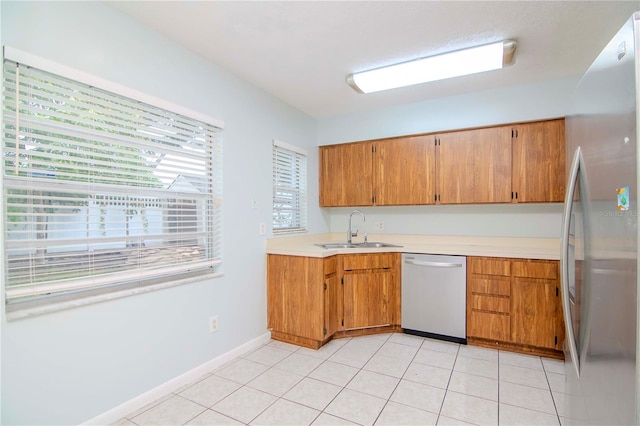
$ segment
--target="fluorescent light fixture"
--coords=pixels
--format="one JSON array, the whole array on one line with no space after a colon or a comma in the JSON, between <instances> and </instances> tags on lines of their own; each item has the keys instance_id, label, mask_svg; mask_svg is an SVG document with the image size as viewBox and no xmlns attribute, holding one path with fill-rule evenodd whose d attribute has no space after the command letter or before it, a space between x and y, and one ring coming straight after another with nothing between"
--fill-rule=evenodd
<instances>
[{"instance_id":1,"label":"fluorescent light fixture","mask_svg":"<svg viewBox=\"0 0 640 426\"><path fill-rule=\"evenodd\" d=\"M363 72L351 74L346 79L347 83L355 90L361 93L368 93L444 79L498 69L513 64L517 43L511 39L499 42L410 61Z\"/></svg>"}]
</instances>

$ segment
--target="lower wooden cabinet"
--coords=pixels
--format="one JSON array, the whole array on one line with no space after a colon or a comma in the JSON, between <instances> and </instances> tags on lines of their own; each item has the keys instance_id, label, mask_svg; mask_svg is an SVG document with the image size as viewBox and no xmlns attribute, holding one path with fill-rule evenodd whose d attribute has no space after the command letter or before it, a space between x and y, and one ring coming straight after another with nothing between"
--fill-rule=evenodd
<instances>
[{"instance_id":1,"label":"lower wooden cabinet","mask_svg":"<svg viewBox=\"0 0 640 426\"><path fill-rule=\"evenodd\" d=\"M344 330L389 326L399 323L396 319L399 308L399 279L397 272L397 254L387 253L389 254L366 254L346 255L342 256L343 266L343 288Z\"/></svg>"},{"instance_id":2,"label":"lower wooden cabinet","mask_svg":"<svg viewBox=\"0 0 640 426\"><path fill-rule=\"evenodd\" d=\"M325 339L325 305L326 295L324 287L324 261L330 262L321 258L316 258L293 256L267 255L267 326L271 329L273 338L309 347L318 347Z\"/></svg>"},{"instance_id":3,"label":"lower wooden cabinet","mask_svg":"<svg viewBox=\"0 0 640 426\"><path fill-rule=\"evenodd\" d=\"M395 331L400 329L400 253L338 255L326 258L277 255L267 254L267 323L274 339L317 349L334 336L347 336L372 332Z\"/></svg>"},{"instance_id":4,"label":"lower wooden cabinet","mask_svg":"<svg viewBox=\"0 0 640 426\"><path fill-rule=\"evenodd\" d=\"M550 356L562 356L562 345L564 338L564 327L561 302L559 292L559 261L472 257L467 257L467 264L467 338L470 343Z\"/></svg>"}]
</instances>

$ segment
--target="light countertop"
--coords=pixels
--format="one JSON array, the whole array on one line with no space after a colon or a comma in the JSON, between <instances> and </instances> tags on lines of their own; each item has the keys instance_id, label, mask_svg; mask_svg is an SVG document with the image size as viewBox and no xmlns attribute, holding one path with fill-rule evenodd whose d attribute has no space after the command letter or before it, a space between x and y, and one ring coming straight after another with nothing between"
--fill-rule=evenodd
<instances>
[{"instance_id":1,"label":"light countertop","mask_svg":"<svg viewBox=\"0 0 640 426\"><path fill-rule=\"evenodd\" d=\"M392 252L476 256L556 260L560 260L560 238L489 237L483 236L442 236L399 234L368 234L368 241L395 244L403 247L365 248L324 249L315 245L325 243L346 243L346 233L333 233L331 234L309 234L293 236L280 236L267 239L266 244L266 253L273 254L313 257L326 257L338 254ZM353 238L353 243L360 243L364 241L363 235Z\"/></svg>"}]
</instances>

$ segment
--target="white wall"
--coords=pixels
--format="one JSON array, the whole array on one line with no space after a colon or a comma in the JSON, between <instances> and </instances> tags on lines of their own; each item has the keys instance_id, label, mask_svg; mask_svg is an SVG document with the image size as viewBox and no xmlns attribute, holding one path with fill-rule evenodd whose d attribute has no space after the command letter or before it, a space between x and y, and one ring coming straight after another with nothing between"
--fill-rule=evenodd
<instances>
[{"instance_id":1,"label":"white wall","mask_svg":"<svg viewBox=\"0 0 640 426\"><path fill-rule=\"evenodd\" d=\"M211 116L224 121L224 277L27 319L7 321L2 314L1 359L2 424L77 424L90 419L266 332L265 236L258 236L258 222L265 222L270 232L271 206L271 139L275 138L309 149L309 183L317 182L316 121L143 27L100 2L21 2L1 1L1 40L3 44L40 56ZM329 230L318 208L310 208L309 227L312 232L325 232ZM220 330L212 335L208 329L208 317L219 314ZM310 184L309 198L317 200L317 185ZM251 209L251 199L257 199L258 209Z\"/></svg>"},{"instance_id":2,"label":"white wall","mask_svg":"<svg viewBox=\"0 0 640 426\"><path fill-rule=\"evenodd\" d=\"M576 77L473 93L410 104L375 111L318 119L318 144L323 145L414 134L561 117L567 115L571 96L580 78ZM370 233L378 232L373 227L375 221L384 221L385 233L411 234L511 236L528 237L559 237L561 221L561 204L537 205L519 205L503 204L496 205L432 206L410 207L370 207L361 209L367 214L367 224L360 228ZM330 225L331 232L346 232L348 216L351 209L323 208L323 214Z\"/></svg>"}]
</instances>

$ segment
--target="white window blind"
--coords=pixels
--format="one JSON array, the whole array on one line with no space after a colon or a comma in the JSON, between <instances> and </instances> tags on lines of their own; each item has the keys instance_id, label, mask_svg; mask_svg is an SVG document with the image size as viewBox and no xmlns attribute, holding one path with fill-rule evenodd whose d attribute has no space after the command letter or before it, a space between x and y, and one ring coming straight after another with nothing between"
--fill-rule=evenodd
<instances>
[{"instance_id":1,"label":"white window blind","mask_svg":"<svg viewBox=\"0 0 640 426\"><path fill-rule=\"evenodd\" d=\"M306 231L307 225L307 153L303 150L280 141L273 140L273 233L294 232L301 232Z\"/></svg>"},{"instance_id":2,"label":"white window blind","mask_svg":"<svg viewBox=\"0 0 640 426\"><path fill-rule=\"evenodd\" d=\"M219 271L222 260L222 154L221 129L213 125L5 59L3 73L3 140L4 150L3 181L4 201L5 287L7 304L54 296L83 297L88 289L95 293L170 281Z\"/></svg>"}]
</instances>

